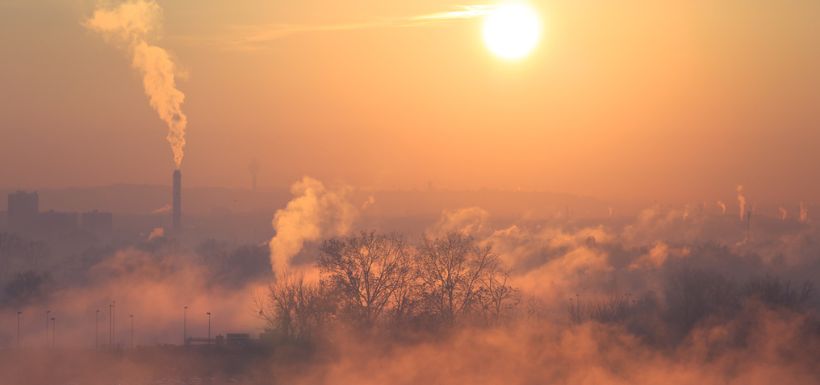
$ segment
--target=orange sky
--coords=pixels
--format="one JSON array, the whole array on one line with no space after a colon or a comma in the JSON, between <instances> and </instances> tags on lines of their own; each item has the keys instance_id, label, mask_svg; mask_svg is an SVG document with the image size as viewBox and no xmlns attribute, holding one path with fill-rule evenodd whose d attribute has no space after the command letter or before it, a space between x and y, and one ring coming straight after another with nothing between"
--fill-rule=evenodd
<instances>
[{"instance_id":1,"label":"orange sky","mask_svg":"<svg viewBox=\"0 0 820 385\"><path fill-rule=\"evenodd\" d=\"M258 158L262 188L284 187L304 175L372 188L423 188L431 181L437 187L552 190L610 198L710 200L732 195L738 183L757 199L814 201L820 192L816 166L820 160L820 3L813 0L781 2L750 0L661 2L632 0L535 1L545 24L545 36L534 55L514 64L493 57L481 43L481 19L443 21L417 26L386 25L299 33L251 44L237 43L281 25L310 26L364 25L451 10L459 5L488 4L424 0L289 1L245 0L228 2L213 0L157 1L164 9L164 31L152 41L169 50L184 73L177 86L186 94L185 112L188 116L188 146L183 168L188 185L248 186L250 159ZM29 188L127 183L169 183L172 161L164 125L146 102L139 75L131 68L128 56L82 26L98 2L82 0L0 0L0 187Z\"/></svg>"}]
</instances>

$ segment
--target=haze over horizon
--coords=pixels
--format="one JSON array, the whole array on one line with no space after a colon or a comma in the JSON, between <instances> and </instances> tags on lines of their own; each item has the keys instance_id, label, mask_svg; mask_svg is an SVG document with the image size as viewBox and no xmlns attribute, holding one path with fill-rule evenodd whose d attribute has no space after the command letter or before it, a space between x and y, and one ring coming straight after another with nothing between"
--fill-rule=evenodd
<instances>
[{"instance_id":1,"label":"haze over horizon","mask_svg":"<svg viewBox=\"0 0 820 385\"><path fill-rule=\"evenodd\" d=\"M565 1L551 0L0 0L0 337L0 385L522 385L526 384L601 385L820 385L820 177L820 2L816 0Z\"/></svg>"},{"instance_id":2,"label":"haze over horizon","mask_svg":"<svg viewBox=\"0 0 820 385\"><path fill-rule=\"evenodd\" d=\"M184 109L189 119L187 156L183 167L187 186L245 187L249 182L248 164L258 158L260 189L283 188L307 174L325 181L377 189L425 189L429 182L442 189L465 190L485 189L555 191L606 199L692 201L727 199L740 184L759 201L785 202L816 201L820 188L814 165L820 164L820 115L816 113L820 91L820 35L817 30L820 6L817 2L711 1L659 4L635 1L532 2L544 17L541 45L525 60L510 63L491 56L479 39L481 22L457 2L365 0L341 4L312 0L285 3L245 0L226 5L212 0L162 2L162 29L149 34L149 41L167 49L177 66L177 86L185 92ZM0 131L0 187L44 188L117 184L167 184L173 166L165 140L165 126L146 103L139 74L131 68L129 57L84 26L98 2L89 0L0 1L0 47L6 59L0 62ZM426 17L423 23L404 22Z\"/></svg>"}]
</instances>

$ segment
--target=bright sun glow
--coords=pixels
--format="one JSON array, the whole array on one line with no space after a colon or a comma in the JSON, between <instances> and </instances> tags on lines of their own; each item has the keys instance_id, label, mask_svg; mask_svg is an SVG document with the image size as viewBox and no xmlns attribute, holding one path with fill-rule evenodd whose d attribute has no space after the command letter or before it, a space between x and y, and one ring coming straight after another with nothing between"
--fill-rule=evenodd
<instances>
[{"instance_id":1,"label":"bright sun glow","mask_svg":"<svg viewBox=\"0 0 820 385\"><path fill-rule=\"evenodd\" d=\"M512 60L523 58L529 54L536 48L541 36L541 24L537 12L532 8L524 4L508 4L500 6L486 17L483 28L483 37L488 49L501 58Z\"/></svg>"}]
</instances>

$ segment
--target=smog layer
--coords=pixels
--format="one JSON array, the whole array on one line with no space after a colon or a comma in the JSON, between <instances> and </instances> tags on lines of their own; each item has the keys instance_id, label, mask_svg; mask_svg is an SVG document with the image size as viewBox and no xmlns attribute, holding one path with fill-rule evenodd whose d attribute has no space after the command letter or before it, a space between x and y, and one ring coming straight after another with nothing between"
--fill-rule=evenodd
<instances>
[{"instance_id":1,"label":"smog layer","mask_svg":"<svg viewBox=\"0 0 820 385\"><path fill-rule=\"evenodd\" d=\"M816 165L820 163L819 1L594 1L498 0L476 3L433 0L282 1L122 0L0 0L0 192L7 205L0 208L0 385L439 385L597 384L610 385L820 385L820 230Z\"/></svg>"},{"instance_id":2,"label":"smog layer","mask_svg":"<svg viewBox=\"0 0 820 385\"><path fill-rule=\"evenodd\" d=\"M328 185L309 177L293 183L291 200L272 216L270 241L247 244L209 239L195 243L157 231L140 240L64 254L43 242L8 233L2 234L3 279L2 364L7 384L199 383L401 383L645 383L766 384L776 380L796 384L816 383L820 376L813 359L820 351L820 325L814 281L820 269L818 233L806 210L802 216L750 215L754 207L739 197L737 206L703 204L680 207L652 205L633 215L572 216L571 210L559 210L550 218L498 218L480 206L446 209L430 220L376 218L367 212L379 205L379 195L361 195L348 186ZM20 349L16 347L16 314L22 316ZM247 340L231 340L228 333L247 334Z\"/></svg>"}]
</instances>

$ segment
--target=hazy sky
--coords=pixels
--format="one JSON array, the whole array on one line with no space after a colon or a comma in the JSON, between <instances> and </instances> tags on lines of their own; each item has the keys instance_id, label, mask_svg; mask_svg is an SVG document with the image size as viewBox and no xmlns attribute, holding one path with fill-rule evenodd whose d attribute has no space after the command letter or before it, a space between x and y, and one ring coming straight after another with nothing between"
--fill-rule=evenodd
<instances>
[{"instance_id":1,"label":"hazy sky","mask_svg":"<svg viewBox=\"0 0 820 385\"><path fill-rule=\"evenodd\" d=\"M260 40L249 40L289 26L371 25L380 21L450 11L461 5L488 4L424 0L279 1L261 0L161 0L164 29L152 42L169 50L184 73L178 85L187 98L183 107L188 117L188 147L183 169L187 185L248 186L251 158L260 160L260 187L283 187L304 175L374 188L423 188L430 182L439 187L554 190L602 197L709 200L732 195L737 184L745 184L747 194L758 199L815 201L820 193L820 4L817 0L765 1L760 0L628 1L595 0L535 2L545 23L545 36L535 54L517 63L505 62L491 55L481 42L481 19L440 21L417 26L373 26L366 28L335 28ZM0 0L0 186L33 188L131 183L169 183L173 164L164 126L145 100L140 77L125 54L82 26L99 2L75 0Z\"/></svg>"}]
</instances>

